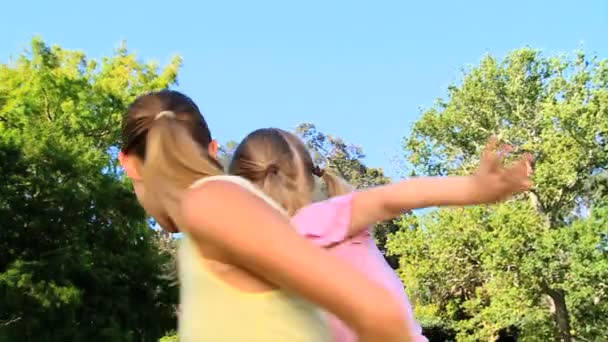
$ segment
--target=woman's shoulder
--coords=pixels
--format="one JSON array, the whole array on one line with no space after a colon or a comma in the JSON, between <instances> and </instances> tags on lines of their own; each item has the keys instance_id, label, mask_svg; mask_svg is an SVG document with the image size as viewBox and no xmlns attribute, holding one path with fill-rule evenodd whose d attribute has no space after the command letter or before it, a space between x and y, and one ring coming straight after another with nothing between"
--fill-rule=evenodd
<instances>
[{"instance_id":1,"label":"woman's shoulder","mask_svg":"<svg viewBox=\"0 0 608 342\"><path fill-rule=\"evenodd\" d=\"M237 184L245 188L249 188L256 187L249 181L241 177L232 175L217 175L215 176L211 176L199 179L191 184L190 188L192 189L200 187L205 184L216 181L222 181Z\"/></svg>"},{"instance_id":2,"label":"woman's shoulder","mask_svg":"<svg viewBox=\"0 0 608 342\"><path fill-rule=\"evenodd\" d=\"M281 206L268 196L258 187L250 181L242 177L231 175L220 175L216 176L212 176L203 178L194 182L190 187L190 190L200 188L206 184L218 182L223 182L228 183L239 186L241 188L253 194L262 199L270 205L279 211L286 215L286 213L281 207Z\"/></svg>"}]
</instances>

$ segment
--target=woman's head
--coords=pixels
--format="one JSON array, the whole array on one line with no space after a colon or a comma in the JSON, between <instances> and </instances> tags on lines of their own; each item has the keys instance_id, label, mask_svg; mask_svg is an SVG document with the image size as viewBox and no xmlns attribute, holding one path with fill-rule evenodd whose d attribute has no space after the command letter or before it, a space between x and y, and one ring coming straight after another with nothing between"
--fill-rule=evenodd
<instances>
[{"instance_id":1,"label":"woman's head","mask_svg":"<svg viewBox=\"0 0 608 342\"><path fill-rule=\"evenodd\" d=\"M217 144L212 138L208 126L195 103L188 96L176 91L164 90L146 94L137 98L130 106L124 118L122 130L122 146L119 159L128 176L132 179L137 197L148 213L155 217L164 228L174 230L175 226L168 216L167 207L175 204L181 191L198 179L222 173L222 169L216 159Z\"/></svg>"},{"instance_id":2,"label":"woman's head","mask_svg":"<svg viewBox=\"0 0 608 342\"><path fill-rule=\"evenodd\" d=\"M263 128L250 133L239 145L236 149L229 167L229 173L243 177L258 185L263 191L280 204L292 215L298 210L312 201L312 196L315 186L315 176L323 178L327 186L330 197L350 192L350 188L341 180L332 174L321 169L314 165L312 158L306 147L297 136L284 130L273 128Z\"/></svg>"}]
</instances>

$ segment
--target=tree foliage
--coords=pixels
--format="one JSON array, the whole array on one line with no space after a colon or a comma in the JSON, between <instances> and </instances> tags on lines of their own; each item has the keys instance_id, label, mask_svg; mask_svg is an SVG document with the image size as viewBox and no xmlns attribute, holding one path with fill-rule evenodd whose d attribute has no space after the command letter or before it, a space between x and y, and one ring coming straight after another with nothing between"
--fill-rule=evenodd
<instances>
[{"instance_id":1,"label":"tree foliage","mask_svg":"<svg viewBox=\"0 0 608 342\"><path fill-rule=\"evenodd\" d=\"M462 174L474 169L483 143L493 134L519 151L533 151L536 157L534 190L506 204L459 209L441 209L418 218L409 217L401 221L401 229L390 243L390 252L401 256L401 273L422 320L454 328L458 333L458 340L485 340L495 338L507 329L517 332L523 341L543 341L558 338L563 341L608 339L604 328L608 323L607 297L605 277L608 271L606 250L599 248L606 235L605 178L608 153L608 61L586 57L581 51L573 56L545 57L531 48L513 51L502 62L491 56L485 57L480 64L465 71L461 84L450 86L447 100L439 100L434 107L424 112L405 142L406 152L417 173L436 175Z\"/></svg>"},{"instance_id":2,"label":"tree foliage","mask_svg":"<svg viewBox=\"0 0 608 342\"><path fill-rule=\"evenodd\" d=\"M389 183L390 179L384 175L383 170L379 168L369 168L363 162L365 155L362 148L359 146L347 143L342 138L320 132L314 124L306 123L301 123L296 129L295 133L303 139L312 155L315 162L320 166L340 176L351 184L358 188L363 188Z\"/></svg>"},{"instance_id":3,"label":"tree foliage","mask_svg":"<svg viewBox=\"0 0 608 342\"><path fill-rule=\"evenodd\" d=\"M222 165L227 169L230 163L235 150L237 148L238 144L236 141L230 140L229 141L222 145L218 148L218 158L221 164Z\"/></svg>"},{"instance_id":4,"label":"tree foliage","mask_svg":"<svg viewBox=\"0 0 608 342\"><path fill-rule=\"evenodd\" d=\"M0 65L0 302L0 340L21 341L74 341L78 340L129 341L153 341L175 326L172 304L176 302L176 291L159 275L169 256L159 249L156 234L151 230L143 212L116 168L115 153L119 137L122 113L137 94L175 84L180 61L178 57L161 71L155 63L141 63L123 45L110 56L99 61L87 58L84 53L47 45L37 38L32 41L31 48L9 63Z\"/></svg>"}]
</instances>

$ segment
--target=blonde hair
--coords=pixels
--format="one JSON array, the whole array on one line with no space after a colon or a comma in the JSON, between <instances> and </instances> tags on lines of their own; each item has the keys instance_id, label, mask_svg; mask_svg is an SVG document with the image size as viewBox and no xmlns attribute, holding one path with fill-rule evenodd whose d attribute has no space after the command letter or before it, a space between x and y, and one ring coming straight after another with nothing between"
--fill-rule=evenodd
<instances>
[{"instance_id":1,"label":"blonde hair","mask_svg":"<svg viewBox=\"0 0 608 342\"><path fill-rule=\"evenodd\" d=\"M175 91L165 90L147 94L137 98L129 108L123 122L123 153L137 155L143 162L141 173L145 191L142 206L164 227L177 228L168 213L168 206L177 204L181 192L190 186L194 181L207 177L222 174L223 170L219 162L208 155L208 146L212 140L210 131L196 104L184 94Z\"/></svg>"},{"instance_id":2,"label":"blonde hair","mask_svg":"<svg viewBox=\"0 0 608 342\"><path fill-rule=\"evenodd\" d=\"M339 196L353 191L353 187L337 176L314 165L312 158L302 141L292 133L276 128L263 128L250 133L239 145L236 149L228 169L229 173L243 177L257 185L268 195L279 204L291 215L295 214L298 210L312 202L315 198L316 183L315 176L321 179L325 185L327 197Z\"/></svg>"}]
</instances>

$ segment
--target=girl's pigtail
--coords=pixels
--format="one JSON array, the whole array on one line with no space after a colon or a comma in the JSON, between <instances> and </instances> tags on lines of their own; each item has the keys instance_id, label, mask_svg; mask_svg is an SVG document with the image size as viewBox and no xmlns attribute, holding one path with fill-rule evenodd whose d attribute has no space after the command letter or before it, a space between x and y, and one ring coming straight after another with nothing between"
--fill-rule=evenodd
<instances>
[{"instance_id":1,"label":"girl's pigtail","mask_svg":"<svg viewBox=\"0 0 608 342\"><path fill-rule=\"evenodd\" d=\"M336 175L323 169L320 169L317 165L313 169L313 174L322 179L326 185L328 198L344 195L352 192L356 189L344 180Z\"/></svg>"}]
</instances>

